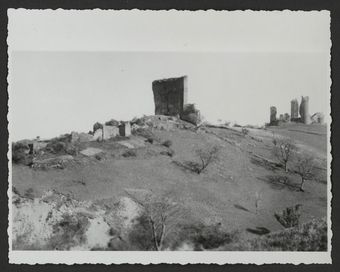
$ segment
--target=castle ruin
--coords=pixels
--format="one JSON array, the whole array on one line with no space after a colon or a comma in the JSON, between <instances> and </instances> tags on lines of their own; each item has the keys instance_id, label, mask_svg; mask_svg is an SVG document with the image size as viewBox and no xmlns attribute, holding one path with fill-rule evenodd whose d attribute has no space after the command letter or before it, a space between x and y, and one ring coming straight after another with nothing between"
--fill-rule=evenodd
<instances>
[{"instance_id":1,"label":"castle ruin","mask_svg":"<svg viewBox=\"0 0 340 272\"><path fill-rule=\"evenodd\" d=\"M183 112L184 105L187 104L187 75L182 77L165 79L160 80L156 80L152 82L152 87L154 96L155 106L155 115L181 116Z\"/></svg>"},{"instance_id":2,"label":"castle ruin","mask_svg":"<svg viewBox=\"0 0 340 272\"><path fill-rule=\"evenodd\" d=\"M324 117L322 113L316 113L312 116L310 115L309 110L309 97L307 96L302 96L300 105L299 107L298 100L296 99L291 100L291 116L287 113L279 115L279 120L276 119L276 116L277 112L276 107L272 106L270 108L270 125L277 125L281 122L298 122L309 125L309 124L313 123L317 123L321 124L324 123Z\"/></svg>"},{"instance_id":3,"label":"castle ruin","mask_svg":"<svg viewBox=\"0 0 340 272\"><path fill-rule=\"evenodd\" d=\"M301 100L299 111L301 118L301 122L305 124L310 124L311 122L311 120L309 112L309 97L307 96L303 97L302 95Z\"/></svg>"},{"instance_id":4,"label":"castle ruin","mask_svg":"<svg viewBox=\"0 0 340 272\"><path fill-rule=\"evenodd\" d=\"M152 88L154 96L155 108L155 115L177 116L181 119L196 125L200 122L200 112L196 109L194 104L187 104L188 80L187 76L182 76L184 77L171 78L159 80L152 81Z\"/></svg>"}]
</instances>

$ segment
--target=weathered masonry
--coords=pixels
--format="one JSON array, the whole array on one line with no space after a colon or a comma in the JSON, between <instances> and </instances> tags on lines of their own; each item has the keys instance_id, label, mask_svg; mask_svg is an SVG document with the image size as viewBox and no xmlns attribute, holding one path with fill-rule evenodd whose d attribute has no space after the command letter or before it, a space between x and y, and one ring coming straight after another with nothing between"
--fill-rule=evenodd
<instances>
[{"instance_id":1,"label":"weathered masonry","mask_svg":"<svg viewBox=\"0 0 340 272\"><path fill-rule=\"evenodd\" d=\"M155 108L155 115L181 116L183 113L184 105L187 104L187 94L188 90L187 81L187 75L182 77L165 79L160 80L156 80L152 82L152 87L154 96Z\"/></svg>"}]
</instances>

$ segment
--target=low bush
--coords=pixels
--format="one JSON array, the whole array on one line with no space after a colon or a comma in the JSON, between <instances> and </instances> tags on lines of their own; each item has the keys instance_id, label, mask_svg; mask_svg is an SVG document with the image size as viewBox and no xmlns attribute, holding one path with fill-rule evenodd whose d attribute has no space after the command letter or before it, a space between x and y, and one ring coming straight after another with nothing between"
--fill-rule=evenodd
<instances>
[{"instance_id":1,"label":"low bush","mask_svg":"<svg viewBox=\"0 0 340 272\"><path fill-rule=\"evenodd\" d=\"M152 133L151 129L145 128L137 128L133 133L138 136L140 136L146 138L147 142L151 143L152 144L159 141L157 137Z\"/></svg>"},{"instance_id":2,"label":"low bush","mask_svg":"<svg viewBox=\"0 0 340 272\"><path fill-rule=\"evenodd\" d=\"M171 140L167 140L163 142L162 141L162 145L169 148L170 147L172 146L172 141Z\"/></svg>"},{"instance_id":3,"label":"low bush","mask_svg":"<svg viewBox=\"0 0 340 272\"><path fill-rule=\"evenodd\" d=\"M137 155L136 151L131 149L126 150L125 152L123 152L122 156L125 157L136 157Z\"/></svg>"},{"instance_id":4,"label":"low bush","mask_svg":"<svg viewBox=\"0 0 340 272\"><path fill-rule=\"evenodd\" d=\"M178 247L183 243L187 243L193 245L195 251L203 250L216 249L224 245L232 242L236 237L238 233L230 233L223 230L220 224L211 225L207 225L200 223L194 224L189 224L181 226L180 229L181 229L177 238L177 242L172 246Z\"/></svg>"},{"instance_id":5,"label":"low bush","mask_svg":"<svg viewBox=\"0 0 340 272\"><path fill-rule=\"evenodd\" d=\"M74 156L78 155L79 151L79 149L76 145L69 142L67 138L55 138L57 139L52 139L47 145L45 149L50 152L54 154L68 154Z\"/></svg>"},{"instance_id":6,"label":"low bush","mask_svg":"<svg viewBox=\"0 0 340 272\"><path fill-rule=\"evenodd\" d=\"M18 164L22 164L27 165L29 166L33 164L33 156L29 154L29 149L28 145L21 143L13 143L12 146L12 162Z\"/></svg>"},{"instance_id":7,"label":"low bush","mask_svg":"<svg viewBox=\"0 0 340 272\"><path fill-rule=\"evenodd\" d=\"M301 215L300 210L302 205L300 204L298 204L292 207L289 207L285 209L281 212L279 213L275 213L274 216L279 223L284 227L287 228L294 227L299 225L299 219Z\"/></svg>"},{"instance_id":8,"label":"low bush","mask_svg":"<svg viewBox=\"0 0 340 272\"><path fill-rule=\"evenodd\" d=\"M165 155L170 157L174 157L173 156L175 152L171 149L166 150L160 152L161 155Z\"/></svg>"},{"instance_id":9,"label":"low bush","mask_svg":"<svg viewBox=\"0 0 340 272\"><path fill-rule=\"evenodd\" d=\"M51 249L58 250L68 250L72 247L86 242L86 238L85 234L89 221L87 217L81 214L63 214L62 219L58 223L53 226L53 231L54 235L51 238L49 246Z\"/></svg>"},{"instance_id":10,"label":"low bush","mask_svg":"<svg viewBox=\"0 0 340 272\"><path fill-rule=\"evenodd\" d=\"M249 134L249 129L243 127L242 130L242 134L245 136Z\"/></svg>"},{"instance_id":11,"label":"low bush","mask_svg":"<svg viewBox=\"0 0 340 272\"><path fill-rule=\"evenodd\" d=\"M141 215L141 216L137 218L133 228L130 232L128 237L129 243L131 250L147 250L145 251L155 250L153 239L151 226L148 218L145 213Z\"/></svg>"},{"instance_id":12,"label":"low bush","mask_svg":"<svg viewBox=\"0 0 340 272\"><path fill-rule=\"evenodd\" d=\"M101 152L103 153L99 153L95 155L95 158L98 160L104 160L106 157L105 153Z\"/></svg>"},{"instance_id":13,"label":"low bush","mask_svg":"<svg viewBox=\"0 0 340 272\"><path fill-rule=\"evenodd\" d=\"M26 190L24 194L24 197L27 198L32 199L33 201L34 197L34 192L33 188L30 188Z\"/></svg>"},{"instance_id":14,"label":"low bush","mask_svg":"<svg viewBox=\"0 0 340 272\"><path fill-rule=\"evenodd\" d=\"M258 250L267 251L327 251L327 224L325 220L313 220L299 226L283 230L284 231L277 232L262 236L256 239L251 240L246 244L244 244L242 250L255 251L253 250L260 251Z\"/></svg>"}]
</instances>

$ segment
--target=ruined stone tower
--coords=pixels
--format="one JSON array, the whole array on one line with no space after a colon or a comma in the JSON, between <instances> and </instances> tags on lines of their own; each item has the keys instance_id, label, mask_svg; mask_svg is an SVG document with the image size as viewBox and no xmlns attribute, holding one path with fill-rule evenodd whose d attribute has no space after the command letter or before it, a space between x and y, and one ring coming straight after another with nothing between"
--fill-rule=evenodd
<instances>
[{"instance_id":1,"label":"ruined stone tower","mask_svg":"<svg viewBox=\"0 0 340 272\"><path fill-rule=\"evenodd\" d=\"M276 122L277 120L276 116L277 112L277 110L275 106L271 106L273 107L270 107L270 124L272 124Z\"/></svg>"},{"instance_id":2,"label":"ruined stone tower","mask_svg":"<svg viewBox=\"0 0 340 272\"><path fill-rule=\"evenodd\" d=\"M297 99L293 99L291 102L291 120L296 122L299 117L299 108L298 101Z\"/></svg>"},{"instance_id":3,"label":"ruined stone tower","mask_svg":"<svg viewBox=\"0 0 340 272\"><path fill-rule=\"evenodd\" d=\"M299 110L301 118L301 122L305 124L310 124L311 122L311 120L309 112L309 97L307 96L302 96Z\"/></svg>"},{"instance_id":4,"label":"ruined stone tower","mask_svg":"<svg viewBox=\"0 0 340 272\"><path fill-rule=\"evenodd\" d=\"M182 77L165 79L160 80L156 80L152 82L152 87L154 96L155 108L155 114L158 115L181 116L183 112L183 108L187 101L187 75Z\"/></svg>"}]
</instances>

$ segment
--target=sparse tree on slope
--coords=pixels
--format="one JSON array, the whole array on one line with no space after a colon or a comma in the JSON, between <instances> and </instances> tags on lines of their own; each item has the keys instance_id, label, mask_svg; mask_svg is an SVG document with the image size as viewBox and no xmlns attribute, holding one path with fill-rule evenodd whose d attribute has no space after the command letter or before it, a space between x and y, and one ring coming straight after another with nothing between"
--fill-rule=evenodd
<instances>
[{"instance_id":1,"label":"sparse tree on slope","mask_svg":"<svg viewBox=\"0 0 340 272\"><path fill-rule=\"evenodd\" d=\"M276 145L274 145L273 152L274 155L284 167L285 171L288 172L288 162L292 160L294 153L297 149L296 145L294 143L291 139L284 139L282 140L278 140L276 141Z\"/></svg>"},{"instance_id":2,"label":"sparse tree on slope","mask_svg":"<svg viewBox=\"0 0 340 272\"><path fill-rule=\"evenodd\" d=\"M179 205L166 197L158 197L151 193L146 196L144 196L142 200L128 193L129 196L138 204L143 208L145 215L149 221L154 247L158 252L164 249L164 242L166 238L171 232L175 231L176 227L183 215L183 211Z\"/></svg>"},{"instance_id":3,"label":"sparse tree on slope","mask_svg":"<svg viewBox=\"0 0 340 272\"><path fill-rule=\"evenodd\" d=\"M295 167L295 172L301 177L300 190L300 191L304 191L303 188L304 183L306 180L310 180L314 178L315 176L315 163L314 158L308 155L300 155L297 159Z\"/></svg>"}]
</instances>

